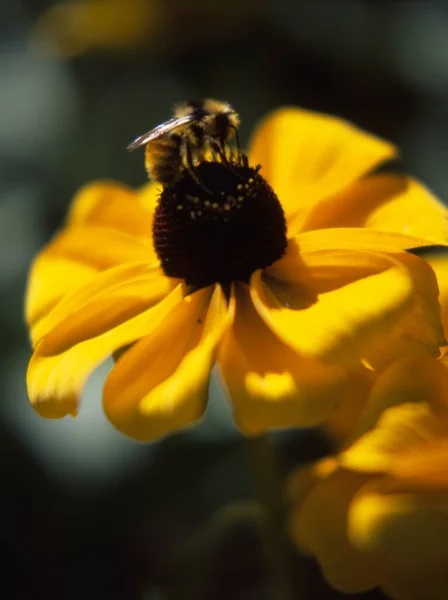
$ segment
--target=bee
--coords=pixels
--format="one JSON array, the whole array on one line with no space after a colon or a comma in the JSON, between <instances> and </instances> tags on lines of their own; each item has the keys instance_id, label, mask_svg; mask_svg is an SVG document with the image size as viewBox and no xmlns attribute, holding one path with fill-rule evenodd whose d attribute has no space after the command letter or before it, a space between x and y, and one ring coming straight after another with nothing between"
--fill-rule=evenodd
<instances>
[{"instance_id":1,"label":"bee","mask_svg":"<svg viewBox=\"0 0 448 600\"><path fill-rule=\"evenodd\" d=\"M213 160L220 160L225 164L229 164L228 148L230 140L235 137L237 148L237 157L241 156L238 136L239 116L230 104L211 99L187 101L174 107L174 113L172 118L137 138L126 148L130 152L145 145L145 164L149 177L165 186L174 182L184 168L188 169L199 184L194 167L205 159L207 152L211 153ZM233 155L230 150L230 161Z\"/></svg>"}]
</instances>

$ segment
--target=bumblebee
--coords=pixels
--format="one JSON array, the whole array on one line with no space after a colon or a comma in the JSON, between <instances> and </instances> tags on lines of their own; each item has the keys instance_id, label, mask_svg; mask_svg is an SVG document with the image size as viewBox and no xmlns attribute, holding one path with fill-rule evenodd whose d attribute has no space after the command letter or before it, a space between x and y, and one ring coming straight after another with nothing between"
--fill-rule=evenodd
<instances>
[{"instance_id":1,"label":"bumblebee","mask_svg":"<svg viewBox=\"0 0 448 600\"><path fill-rule=\"evenodd\" d=\"M213 160L220 160L227 165L233 156L229 143L234 135L237 146L238 159L240 155L240 151L238 135L239 119L238 115L230 104L210 99L195 101L189 101L175 106L172 118L137 138L126 148L130 152L145 145L145 164L149 177L165 186L174 182L184 168L188 169L197 181L194 167L205 159L207 152L211 153Z\"/></svg>"}]
</instances>

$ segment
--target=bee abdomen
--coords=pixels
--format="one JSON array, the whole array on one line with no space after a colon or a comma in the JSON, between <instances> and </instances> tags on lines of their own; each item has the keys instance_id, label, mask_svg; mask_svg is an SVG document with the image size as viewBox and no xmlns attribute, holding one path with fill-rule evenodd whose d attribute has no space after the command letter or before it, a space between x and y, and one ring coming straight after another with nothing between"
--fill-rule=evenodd
<instances>
[{"instance_id":1,"label":"bee abdomen","mask_svg":"<svg viewBox=\"0 0 448 600\"><path fill-rule=\"evenodd\" d=\"M181 167L180 140L179 136L170 136L166 135L156 139L147 144L145 150L145 166L149 176L154 180L165 186L173 182L176 178Z\"/></svg>"}]
</instances>

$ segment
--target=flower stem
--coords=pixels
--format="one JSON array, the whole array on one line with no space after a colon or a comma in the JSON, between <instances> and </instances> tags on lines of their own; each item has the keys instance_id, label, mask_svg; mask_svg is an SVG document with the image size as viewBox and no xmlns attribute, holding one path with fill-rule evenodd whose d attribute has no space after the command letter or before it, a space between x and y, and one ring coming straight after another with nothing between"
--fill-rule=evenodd
<instances>
[{"instance_id":1,"label":"flower stem","mask_svg":"<svg viewBox=\"0 0 448 600\"><path fill-rule=\"evenodd\" d=\"M275 600L292 600L290 563L288 554L288 541L285 529L281 482L277 468L275 448L269 440L267 434L247 439L248 449L253 471L254 481L260 502L264 510L264 545L265 557L270 569L270 577Z\"/></svg>"}]
</instances>

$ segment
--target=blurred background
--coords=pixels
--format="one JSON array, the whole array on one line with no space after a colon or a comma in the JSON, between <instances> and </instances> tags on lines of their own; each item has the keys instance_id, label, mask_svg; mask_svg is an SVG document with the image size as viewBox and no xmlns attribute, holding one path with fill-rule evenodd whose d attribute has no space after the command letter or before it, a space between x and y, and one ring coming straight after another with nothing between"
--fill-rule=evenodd
<instances>
[{"instance_id":1,"label":"blurred background","mask_svg":"<svg viewBox=\"0 0 448 600\"><path fill-rule=\"evenodd\" d=\"M79 186L92 179L113 179L138 187L146 181L142 154L127 154L124 147L136 136L169 117L173 103L189 98L214 97L231 102L242 116L241 138L246 143L260 116L281 105L292 104L339 115L402 146L405 170L424 180L442 199L448 199L448 4L443 0L400 1L386 0L228 0L223 3L202 0L7 0L0 5L0 288L1 299L0 424L1 511L0 544L0 596L6 600L19 598L163 600L168 599L271 599L260 549L257 513L250 507L238 520L222 510L234 501L249 501L255 496L242 440L234 430L228 408L216 382L212 382L210 406L204 422L193 430L147 446L124 439L102 417L100 389L108 366L102 367L90 378L78 419L46 422L34 413L26 397L25 374L30 352L22 315L26 275L31 259L61 224L71 198ZM312 432L289 432L276 437L284 471L327 450ZM344 598L326 586L313 563L292 555L295 587L299 598ZM382 597L377 592L354 597L370 599ZM221 521L211 519L221 509Z\"/></svg>"}]
</instances>

